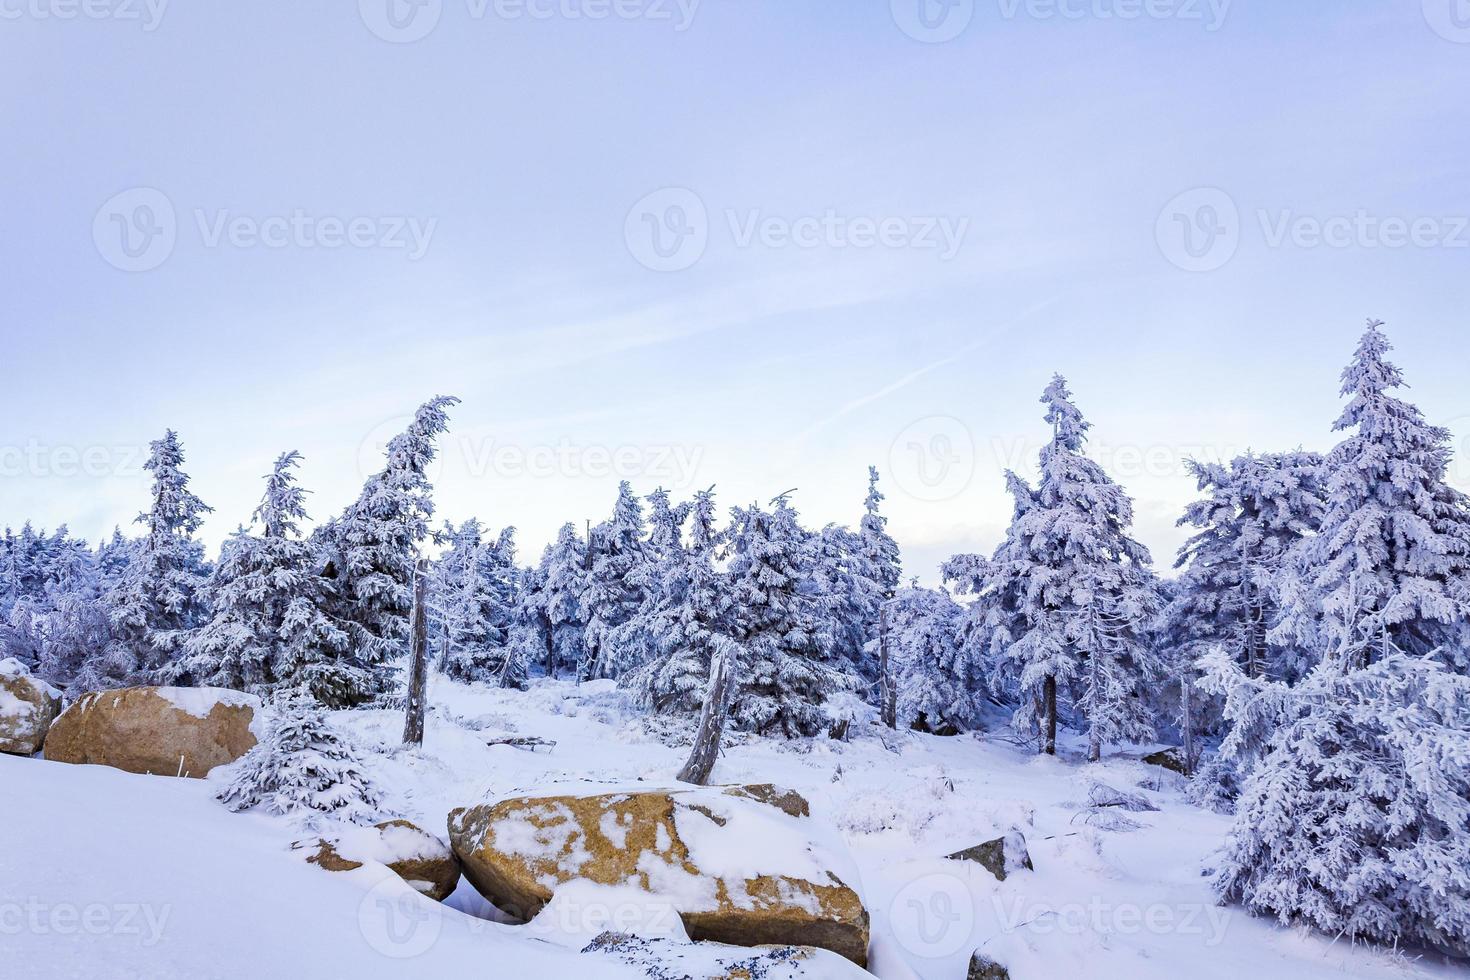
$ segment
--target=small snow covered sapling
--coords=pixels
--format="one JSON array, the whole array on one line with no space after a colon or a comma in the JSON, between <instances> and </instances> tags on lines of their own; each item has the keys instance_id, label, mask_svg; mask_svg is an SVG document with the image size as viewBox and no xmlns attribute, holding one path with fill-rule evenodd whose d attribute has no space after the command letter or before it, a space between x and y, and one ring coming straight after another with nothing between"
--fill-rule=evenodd
<instances>
[{"instance_id":1,"label":"small snow covered sapling","mask_svg":"<svg viewBox=\"0 0 1470 980\"><path fill-rule=\"evenodd\" d=\"M307 829L315 829L326 820L362 824L380 821L381 793L368 774L355 742L332 727L326 713L308 691L297 688L281 694L274 703L266 738L232 767L227 784L217 793L217 799L236 812L257 808L273 814L296 816Z\"/></svg>"}]
</instances>

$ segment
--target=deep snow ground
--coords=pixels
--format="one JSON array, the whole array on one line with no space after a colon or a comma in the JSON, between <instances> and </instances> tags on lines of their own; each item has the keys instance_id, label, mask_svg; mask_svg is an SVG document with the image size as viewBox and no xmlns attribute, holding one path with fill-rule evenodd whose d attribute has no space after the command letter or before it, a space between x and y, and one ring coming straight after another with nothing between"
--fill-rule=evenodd
<instances>
[{"instance_id":1,"label":"deep snow ground","mask_svg":"<svg viewBox=\"0 0 1470 980\"><path fill-rule=\"evenodd\" d=\"M941 738L858 727L852 742L734 739L715 770L716 783L773 782L800 790L812 803L814 818L836 824L854 853L873 924L873 971L885 979L959 980L975 947L1008 965L1015 980L1158 980L1470 977L1468 965L1337 943L1214 905L1204 872L1229 820L1184 804L1172 773L1120 756L1089 767L1071 753L1049 760L999 738ZM490 922L495 913L463 882L443 913L393 878L381 879L366 869L346 875L323 874L286 848L306 833L277 818L229 813L211 800L212 785L0 756L0 977L399 977L436 975L630 977L643 971L532 937L543 935L575 949L601 922L575 922L572 935ZM663 745L614 685L539 681L527 693L466 687L435 677L423 751L399 749L402 715L385 711L339 712L338 720L384 752L372 762L392 809L442 836L449 809L524 790L629 782L668 783L685 756L682 744ZM999 883L979 868L941 857L1015 827L1025 834L1035 868ZM1158 812L1091 811L1085 804L1093 780L1146 795ZM557 740L551 751L485 745L485 739L511 733ZM1131 830L1104 829L1119 819L1139 825ZM833 978L852 972L831 962Z\"/></svg>"}]
</instances>

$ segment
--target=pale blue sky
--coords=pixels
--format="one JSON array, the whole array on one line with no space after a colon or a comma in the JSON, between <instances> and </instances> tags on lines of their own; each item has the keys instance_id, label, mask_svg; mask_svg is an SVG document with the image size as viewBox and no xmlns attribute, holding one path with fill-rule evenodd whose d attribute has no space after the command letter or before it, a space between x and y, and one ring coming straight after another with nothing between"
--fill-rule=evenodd
<instances>
[{"instance_id":1,"label":"pale blue sky","mask_svg":"<svg viewBox=\"0 0 1470 980\"><path fill-rule=\"evenodd\" d=\"M464 398L439 482L441 514L518 525L530 555L565 521L603 516L625 471L640 489L717 486L726 505L794 488L810 523L857 518L869 461L883 468L892 524L912 572L928 580L948 553L993 548L1011 512L1000 475L1008 464L1029 471L1044 431L1036 398L1054 370L1068 375L1103 461L1138 499L1138 534L1165 566L1182 536L1172 524L1193 490L1180 456L1330 445L1338 374L1367 315L1383 318L1425 413L1470 436L1470 228L1470 11L1458 0L1299 4L1174 0L958 0L702 0L540 0L533 6L442 0L385 17L389 0L232 4L96 0L98 17L63 18L68 0L0 0L0 268L5 278L1 521L69 524L91 538L130 518L147 502L136 450L169 425L181 432L198 493L216 508L204 532L212 544L249 515L274 455L298 447L319 518L352 499L375 443L421 400L440 391ZM356 218L363 247L322 245ZM921 1L943 43L915 40ZM662 227L668 259L653 251L647 220ZM399 44L389 23L426 36Z\"/></svg>"}]
</instances>

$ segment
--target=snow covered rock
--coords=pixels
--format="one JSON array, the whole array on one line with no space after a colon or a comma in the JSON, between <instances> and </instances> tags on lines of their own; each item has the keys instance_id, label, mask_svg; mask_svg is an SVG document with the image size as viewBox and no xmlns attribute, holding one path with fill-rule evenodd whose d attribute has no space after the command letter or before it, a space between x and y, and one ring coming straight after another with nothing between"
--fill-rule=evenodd
<instances>
[{"instance_id":1,"label":"snow covered rock","mask_svg":"<svg viewBox=\"0 0 1470 980\"><path fill-rule=\"evenodd\" d=\"M47 760L77 764L99 764L137 773L203 778L214 768L237 760L258 742L253 728L262 710L258 697L231 690L214 688L138 687L89 693L68 707L53 723L45 744Z\"/></svg>"},{"instance_id":2,"label":"snow covered rock","mask_svg":"<svg viewBox=\"0 0 1470 980\"><path fill-rule=\"evenodd\" d=\"M1142 761L1147 764L1159 766L1173 771L1182 775L1188 775L1187 768L1180 749L1174 748L1168 748L1144 756Z\"/></svg>"},{"instance_id":3,"label":"snow covered rock","mask_svg":"<svg viewBox=\"0 0 1470 980\"><path fill-rule=\"evenodd\" d=\"M49 728L60 710L61 693L42 680L32 677L21 662L13 658L0 659L0 752L24 755L31 755L40 750Z\"/></svg>"},{"instance_id":4,"label":"snow covered rock","mask_svg":"<svg viewBox=\"0 0 1470 980\"><path fill-rule=\"evenodd\" d=\"M948 855L948 859L972 861L981 865L991 872L997 880L1004 881L1008 875L1022 869L1032 870L1033 866L1022 834L1018 831L1012 831L1006 835Z\"/></svg>"},{"instance_id":5,"label":"snow covered rock","mask_svg":"<svg viewBox=\"0 0 1470 980\"><path fill-rule=\"evenodd\" d=\"M857 873L838 834L803 815L810 810L798 794L769 787L681 787L655 791L636 785L623 791L589 795L525 796L453 811L448 821L451 844L470 882L488 899L509 914L529 921L546 906L559 886L578 880L638 892L675 910L689 938L739 945L791 944L829 949L862 966L867 962L868 914L855 888Z\"/></svg>"},{"instance_id":6,"label":"snow covered rock","mask_svg":"<svg viewBox=\"0 0 1470 980\"><path fill-rule=\"evenodd\" d=\"M966 980L1010 980L1010 975L1006 967L989 959L977 951L972 956L968 968Z\"/></svg>"},{"instance_id":7,"label":"snow covered rock","mask_svg":"<svg viewBox=\"0 0 1470 980\"><path fill-rule=\"evenodd\" d=\"M292 849L311 849L306 861L329 871L339 872L355 870L370 862L385 865L421 893L436 901L443 901L456 890L460 875L459 863L445 842L408 821L396 819L380 823L371 828L349 828L340 835L299 842Z\"/></svg>"}]
</instances>

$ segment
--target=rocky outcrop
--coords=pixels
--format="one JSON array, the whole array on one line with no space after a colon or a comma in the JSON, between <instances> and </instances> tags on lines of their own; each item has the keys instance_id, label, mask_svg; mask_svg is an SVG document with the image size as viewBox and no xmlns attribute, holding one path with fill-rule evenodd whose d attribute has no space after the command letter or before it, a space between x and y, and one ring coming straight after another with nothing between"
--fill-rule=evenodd
<instances>
[{"instance_id":1,"label":"rocky outcrop","mask_svg":"<svg viewBox=\"0 0 1470 980\"><path fill-rule=\"evenodd\" d=\"M527 921L535 916L551 899L558 886L574 881L635 889L667 902L678 914L690 938L744 946L803 944L833 951L862 966L866 961L869 916L853 886L857 877L839 837L806 816L810 807L798 794L768 786L651 789L640 788L589 796L563 795L526 796L454 811L449 818L450 843L472 885L505 912Z\"/></svg>"},{"instance_id":2,"label":"rocky outcrop","mask_svg":"<svg viewBox=\"0 0 1470 980\"><path fill-rule=\"evenodd\" d=\"M455 891L461 874L458 862L446 842L406 820L390 820L369 828L352 828L337 836L298 842L292 848L307 851L306 861L329 871L342 872L355 870L371 862L386 866L427 897L442 902Z\"/></svg>"},{"instance_id":3,"label":"rocky outcrop","mask_svg":"<svg viewBox=\"0 0 1470 980\"><path fill-rule=\"evenodd\" d=\"M1022 833L1013 830L1006 835L948 855L947 859L969 861L980 864L993 874L1000 881L1005 881L1008 875L1022 869L1034 870Z\"/></svg>"},{"instance_id":4,"label":"rocky outcrop","mask_svg":"<svg viewBox=\"0 0 1470 980\"><path fill-rule=\"evenodd\" d=\"M258 737L252 729L262 709L260 700L252 695L218 688L137 687L86 694L66 709L55 721L46 739L45 758L58 762L105 765L130 772L203 778L215 767L233 762L255 746Z\"/></svg>"},{"instance_id":5,"label":"rocky outcrop","mask_svg":"<svg viewBox=\"0 0 1470 980\"><path fill-rule=\"evenodd\" d=\"M21 662L13 658L0 659L0 752L32 756L41 749L49 728L60 711L61 693L39 678L33 677Z\"/></svg>"}]
</instances>

